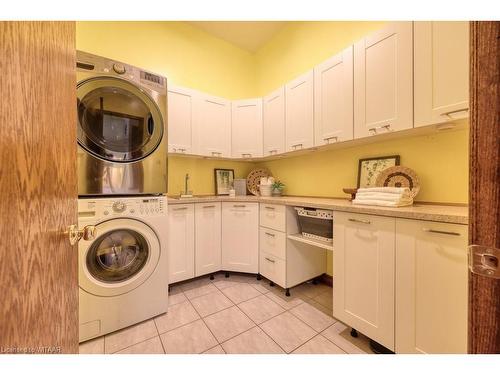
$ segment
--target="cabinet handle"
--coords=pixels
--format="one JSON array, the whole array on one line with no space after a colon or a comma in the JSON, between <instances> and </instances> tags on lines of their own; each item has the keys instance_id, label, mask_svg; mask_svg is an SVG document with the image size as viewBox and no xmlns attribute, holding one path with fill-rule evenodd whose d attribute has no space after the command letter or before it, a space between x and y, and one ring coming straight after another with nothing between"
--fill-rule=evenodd
<instances>
[{"instance_id":1,"label":"cabinet handle","mask_svg":"<svg viewBox=\"0 0 500 375\"><path fill-rule=\"evenodd\" d=\"M371 224L371 221L367 220L363 220L351 218L347 219L352 222L366 224Z\"/></svg>"},{"instance_id":2,"label":"cabinet handle","mask_svg":"<svg viewBox=\"0 0 500 375\"><path fill-rule=\"evenodd\" d=\"M213 208L216 206L214 205L205 205L207 206L203 206L203 208Z\"/></svg>"},{"instance_id":3,"label":"cabinet handle","mask_svg":"<svg viewBox=\"0 0 500 375\"><path fill-rule=\"evenodd\" d=\"M331 139L335 139L335 142L338 142L338 136L333 136L329 137L323 138L325 142L326 141L329 145Z\"/></svg>"},{"instance_id":4,"label":"cabinet handle","mask_svg":"<svg viewBox=\"0 0 500 375\"><path fill-rule=\"evenodd\" d=\"M302 149L303 144L301 143L299 143L291 146L294 150L299 146L301 146Z\"/></svg>"},{"instance_id":5,"label":"cabinet handle","mask_svg":"<svg viewBox=\"0 0 500 375\"><path fill-rule=\"evenodd\" d=\"M421 229L425 232L432 233L448 235L456 236L460 236L461 234L457 232L445 231L431 229L427 228L426 228Z\"/></svg>"},{"instance_id":6,"label":"cabinet handle","mask_svg":"<svg viewBox=\"0 0 500 375\"><path fill-rule=\"evenodd\" d=\"M251 158L249 157L252 157L252 154L248 153L243 153L242 156L243 158L247 157Z\"/></svg>"},{"instance_id":7,"label":"cabinet handle","mask_svg":"<svg viewBox=\"0 0 500 375\"><path fill-rule=\"evenodd\" d=\"M447 112L440 114L440 116L446 116L450 117L451 114L453 114L461 112L469 111L469 107L460 109Z\"/></svg>"},{"instance_id":8,"label":"cabinet handle","mask_svg":"<svg viewBox=\"0 0 500 375\"><path fill-rule=\"evenodd\" d=\"M266 257L265 256L265 260L266 260L272 263L275 263L275 260L270 259Z\"/></svg>"},{"instance_id":9,"label":"cabinet handle","mask_svg":"<svg viewBox=\"0 0 500 375\"><path fill-rule=\"evenodd\" d=\"M221 155L221 152L216 152L212 151L211 154L212 152L212 156L217 156Z\"/></svg>"},{"instance_id":10,"label":"cabinet handle","mask_svg":"<svg viewBox=\"0 0 500 375\"><path fill-rule=\"evenodd\" d=\"M270 150L268 151L271 155L277 153L277 149L272 149L274 150Z\"/></svg>"},{"instance_id":11,"label":"cabinet handle","mask_svg":"<svg viewBox=\"0 0 500 375\"><path fill-rule=\"evenodd\" d=\"M390 126L391 126L390 124L386 124L386 125L370 128L369 131L374 132L372 133L377 134L377 131L381 129L387 129L385 130L390 131Z\"/></svg>"},{"instance_id":12,"label":"cabinet handle","mask_svg":"<svg viewBox=\"0 0 500 375\"><path fill-rule=\"evenodd\" d=\"M267 235L273 237L275 237L275 234L267 232L264 233Z\"/></svg>"},{"instance_id":13,"label":"cabinet handle","mask_svg":"<svg viewBox=\"0 0 500 375\"><path fill-rule=\"evenodd\" d=\"M173 208L174 212L175 211L187 210L189 208L187 207L179 207L177 208Z\"/></svg>"},{"instance_id":14,"label":"cabinet handle","mask_svg":"<svg viewBox=\"0 0 500 375\"><path fill-rule=\"evenodd\" d=\"M269 206L265 206L266 209L271 210L275 210L275 207Z\"/></svg>"},{"instance_id":15,"label":"cabinet handle","mask_svg":"<svg viewBox=\"0 0 500 375\"><path fill-rule=\"evenodd\" d=\"M247 206L245 205L235 205L237 204L233 205L233 207L239 208L243 208Z\"/></svg>"}]
</instances>

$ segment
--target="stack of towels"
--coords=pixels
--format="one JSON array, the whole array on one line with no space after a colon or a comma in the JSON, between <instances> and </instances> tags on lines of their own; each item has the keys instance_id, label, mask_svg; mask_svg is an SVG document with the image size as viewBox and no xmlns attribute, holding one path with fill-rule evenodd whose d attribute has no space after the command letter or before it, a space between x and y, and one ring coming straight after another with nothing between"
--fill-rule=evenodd
<instances>
[{"instance_id":1,"label":"stack of towels","mask_svg":"<svg viewBox=\"0 0 500 375\"><path fill-rule=\"evenodd\" d=\"M361 205L369 205L393 207L398 207L412 205L413 201L409 188L397 187L377 187L375 188L361 188L357 190L356 197L351 203Z\"/></svg>"}]
</instances>

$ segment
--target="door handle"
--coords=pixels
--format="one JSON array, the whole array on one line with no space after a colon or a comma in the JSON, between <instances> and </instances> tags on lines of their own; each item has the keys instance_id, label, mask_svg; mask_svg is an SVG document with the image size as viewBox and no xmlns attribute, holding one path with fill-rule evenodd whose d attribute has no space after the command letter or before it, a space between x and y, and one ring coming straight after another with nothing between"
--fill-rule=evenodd
<instances>
[{"instance_id":1,"label":"door handle","mask_svg":"<svg viewBox=\"0 0 500 375\"><path fill-rule=\"evenodd\" d=\"M425 228L421 229L425 232L438 234L449 235L456 236L460 236L460 233L456 232L446 231L437 230Z\"/></svg>"},{"instance_id":2,"label":"door handle","mask_svg":"<svg viewBox=\"0 0 500 375\"><path fill-rule=\"evenodd\" d=\"M266 260L272 263L275 263L275 260L273 260L267 257L265 257L265 261Z\"/></svg>"},{"instance_id":3,"label":"door handle","mask_svg":"<svg viewBox=\"0 0 500 375\"><path fill-rule=\"evenodd\" d=\"M469 268L472 273L496 279L500 279L500 269L499 265L500 257L500 249L496 248L483 246L479 245L470 245L468 248L468 260Z\"/></svg>"},{"instance_id":4,"label":"door handle","mask_svg":"<svg viewBox=\"0 0 500 375\"><path fill-rule=\"evenodd\" d=\"M87 241L94 240L96 236L96 227L93 225L89 225L85 226L81 231L76 225L70 225L65 233L66 234L68 234L70 245L74 245L82 238Z\"/></svg>"},{"instance_id":5,"label":"door handle","mask_svg":"<svg viewBox=\"0 0 500 375\"><path fill-rule=\"evenodd\" d=\"M348 220L352 222L366 224L370 224L372 223L368 220L363 220L359 219L349 218Z\"/></svg>"},{"instance_id":6,"label":"door handle","mask_svg":"<svg viewBox=\"0 0 500 375\"><path fill-rule=\"evenodd\" d=\"M440 116L447 116L451 118L451 116L449 115L453 114L463 112L469 111L469 108L463 108L461 109L460 109L443 113L440 114Z\"/></svg>"}]
</instances>

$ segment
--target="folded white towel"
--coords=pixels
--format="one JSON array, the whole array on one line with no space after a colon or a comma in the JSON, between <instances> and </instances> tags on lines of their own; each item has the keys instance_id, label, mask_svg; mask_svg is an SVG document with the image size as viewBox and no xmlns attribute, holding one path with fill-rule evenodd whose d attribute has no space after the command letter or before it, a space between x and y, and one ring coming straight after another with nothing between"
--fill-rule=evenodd
<instances>
[{"instance_id":1,"label":"folded white towel","mask_svg":"<svg viewBox=\"0 0 500 375\"><path fill-rule=\"evenodd\" d=\"M369 193L367 192L357 193L356 196L357 199L382 200L393 201L397 201L403 199L411 199L411 196L409 191L407 191L399 194L393 193L385 193L377 192Z\"/></svg>"},{"instance_id":2,"label":"folded white towel","mask_svg":"<svg viewBox=\"0 0 500 375\"><path fill-rule=\"evenodd\" d=\"M357 194L360 193L376 193L374 192L381 193L388 193L399 194L408 193L410 192L409 188L405 187L376 187L372 188L360 188L357 190Z\"/></svg>"},{"instance_id":3,"label":"folded white towel","mask_svg":"<svg viewBox=\"0 0 500 375\"><path fill-rule=\"evenodd\" d=\"M395 207L408 206L413 204L413 200L404 200L396 202L391 201L377 200L364 200L355 199L351 202L354 204L361 205L386 206L387 207Z\"/></svg>"}]
</instances>

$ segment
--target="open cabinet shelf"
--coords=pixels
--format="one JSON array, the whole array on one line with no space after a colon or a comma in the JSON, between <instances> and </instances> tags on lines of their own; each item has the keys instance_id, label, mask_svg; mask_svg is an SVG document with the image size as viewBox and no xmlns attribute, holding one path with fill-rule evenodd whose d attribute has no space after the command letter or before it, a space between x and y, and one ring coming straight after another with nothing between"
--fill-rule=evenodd
<instances>
[{"instance_id":1,"label":"open cabinet shelf","mask_svg":"<svg viewBox=\"0 0 500 375\"><path fill-rule=\"evenodd\" d=\"M301 234L299 233L295 233L297 234L290 234L286 237L292 240L308 244L314 246L318 247L331 251L333 251L333 244L311 238L305 237Z\"/></svg>"}]
</instances>

